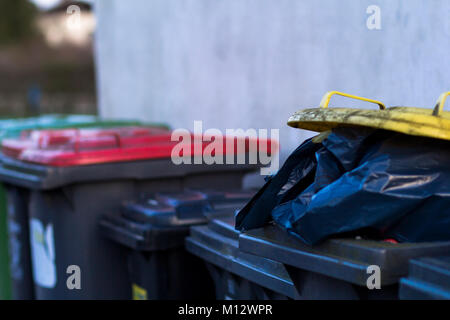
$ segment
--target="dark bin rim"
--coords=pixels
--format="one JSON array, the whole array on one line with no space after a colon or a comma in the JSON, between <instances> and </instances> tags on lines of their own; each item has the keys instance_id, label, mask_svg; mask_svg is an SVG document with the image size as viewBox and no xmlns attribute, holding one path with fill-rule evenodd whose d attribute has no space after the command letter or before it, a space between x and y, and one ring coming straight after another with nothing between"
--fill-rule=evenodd
<instances>
[{"instance_id":1,"label":"dark bin rim","mask_svg":"<svg viewBox=\"0 0 450 320\"><path fill-rule=\"evenodd\" d=\"M212 220L206 225L196 226L190 227L190 235L186 238L185 243L186 249L191 253L212 264L238 276L246 279L258 285L293 299L299 298L299 296L293 282L288 279L284 279L279 275L271 273L267 270L264 270L264 265L271 263L279 263L264 257L260 257L248 254L240 250L238 244L238 238L239 234L229 222L233 217L221 217Z\"/></svg>"},{"instance_id":2,"label":"dark bin rim","mask_svg":"<svg viewBox=\"0 0 450 320\"><path fill-rule=\"evenodd\" d=\"M133 250L142 252L161 251L168 250L174 248L182 247L185 239L189 232L189 227L163 227L161 228L150 225L141 226L137 223L133 224L127 223L125 226L122 219L109 215L103 215L99 222L100 233L109 240Z\"/></svg>"},{"instance_id":3,"label":"dark bin rim","mask_svg":"<svg viewBox=\"0 0 450 320\"><path fill-rule=\"evenodd\" d=\"M149 251L164 250L175 247L184 247L184 238L188 235L190 226L205 225L213 217L231 217L237 208L243 205L252 196L248 190L240 190L241 197L232 197L239 192L224 191L220 192L186 190L182 192L155 193L144 200L134 201L123 203L120 212L112 213L101 216L99 223L103 235L113 241L137 251ZM147 204L147 201L156 202ZM226 207L220 206L227 203ZM231 194L231 198L226 197ZM219 208L215 209L218 204Z\"/></svg>"},{"instance_id":4,"label":"dark bin rim","mask_svg":"<svg viewBox=\"0 0 450 320\"><path fill-rule=\"evenodd\" d=\"M450 299L450 255L443 255L445 256L423 257L411 260L409 264L409 272L407 277L401 279L399 293L401 299Z\"/></svg>"},{"instance_id":5,"label":"dark bin rim","mask_svg":"<svg viewBox=\"0 0 450 320\"><path fill-rule=\"evenodd\" d=\"M171 162L170 158L166 159L156 159L125 162L118 162L76 166L70 167L56 167L29 163L7 157L2 157L0 169L0 181L6 183L31 189L38 190L49 190L75 183L90 182L96 182L113 180L130 179L139 180L165 178L187 177L191 175L226 172L241 172L244 174L254 172L259 169L260 165L246 164L223 165L217 164L208 165L206 164L186 164L176 165Z\"/></svg>"},{"instance_id":6,"label":"dark bin rim","mask_svg":"<svg viewBox=\"0 0 450 320\"><path fill-rule=\"evenodd\" d=\"M371 265L376 265L380 267L382 275L381 280L381 285L389 285L398 283L402 277L408 273L408 263L411 259L423 256L441 255L450 251L450 242L403 243L395 244L387 242L350 239L330 239L317 246L309 246L287 233L280 226L272 225L266 227L247 231L239 235L239 247L242 251L275 260L287 265L300 269L318 273L365 287L368 276L367 267Z\"/></svg>"}]
</instances>

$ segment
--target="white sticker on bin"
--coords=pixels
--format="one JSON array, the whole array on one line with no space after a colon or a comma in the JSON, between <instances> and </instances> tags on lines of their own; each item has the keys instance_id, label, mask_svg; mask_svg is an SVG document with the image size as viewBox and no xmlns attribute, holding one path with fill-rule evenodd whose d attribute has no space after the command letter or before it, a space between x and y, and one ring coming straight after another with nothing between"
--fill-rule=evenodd
<instances>
[{"instance_id":1,"label":"white sticker on bin","mask_svg":"<svg viewBox=\"0 0 450 320\"><path fill-rule=\"evenodd\" d=\"M33 217L30 221L30 238L32 255L33 275L34 282L38 285L45 288L54 288L57 282L55 260L54 241L53 226L51 223L45 227L41 221Z\"/></svg>"}]
</instances>

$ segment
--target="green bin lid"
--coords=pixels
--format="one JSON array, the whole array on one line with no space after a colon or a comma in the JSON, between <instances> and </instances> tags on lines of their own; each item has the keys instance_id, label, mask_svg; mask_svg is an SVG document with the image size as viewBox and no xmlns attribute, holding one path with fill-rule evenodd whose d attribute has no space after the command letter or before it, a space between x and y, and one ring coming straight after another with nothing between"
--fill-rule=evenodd
<instances>
[{"instance_id":1,"label":"green bin lid","mask_svg":"<svg viewBox=\"0 0 450 320\"><path fill-rule=\"evenodd\" d=\"M103 128L129 126L140 126L155 127L165 129L169 129L168 125L160 123L143 123L139 121L131 120L117 120L105 119L92 115L83 115L73 114L69 115L55 114L50 114L37 117L10 119L4 119L0 120L0 141L6 138L11 138L19 136L24 131L30 130L53 129L80 128Z\"/></svg>"}]
</instances>

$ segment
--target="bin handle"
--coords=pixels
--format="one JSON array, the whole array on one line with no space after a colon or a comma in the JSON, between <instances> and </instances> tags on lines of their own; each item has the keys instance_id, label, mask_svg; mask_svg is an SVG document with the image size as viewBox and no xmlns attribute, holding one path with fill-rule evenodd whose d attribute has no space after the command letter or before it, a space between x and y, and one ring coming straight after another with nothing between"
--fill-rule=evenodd
<instances>
[{"instance_id":1,"label":"bin handle","mask_svg":"<svg viewBox=\"0 0 450 320\"><path fill-rule=\"evenodd\" d=\"M115 140L116 144L118 148L122 148L122 142L121 138L119 134L114 132L109 132L105 133L101 133L97 136L112 136ZM75 153L79 153L80 151L80 134L78 129L74 143L74 149Z\"/></svg>"},{"instance_id":2,"label":"bin handle","mask_svg":"<svg viewBox=\"0 0 450 320\"><path fill-rule=\"evenodd\" d=\"M441 112L442 112L447 98L450 94L450 91L449 91L441 94L438 99L434 109L433 111L433 115L438 116L440 116Z\"/></svg>"},{"instance_id":3,"label":"bin handle","mask_svg":"<svg viewBox=\"0 0 450 320\"><path fill-rule=\"evenodd\" d=\"M328 105L332 96L334 95L338 95L346 97L364 101L374 103L380 106L380 110L382 110L386 109L386 107L382 102L375 100L357 96L337 91L328 91L323 97L320 103L320 108L328 108Z\"/></svg>"},{"instance_id":4,"label":"bin handle","mask_svg":"<svg viewBox=\"0 0 450 320\"><path fill-rule=\"evenodd\" d=\"M45 136L43 135L39 135L38 138L37 142L37 146L40 150L41 149L44 147ZM77 137L79 134L79 129L77 128L73 128L75 129L65 129L61 131L63 132L65 132L74 131L76 134ZM30 133L34 131L32 130L28 130L26 131L22 131L22 135L26 132Z\"/></svg>"},{"instance_id":5,"label":"bin handle","mask_svg":"<svg viewBox=\"0 0 450 320\"><path fill-rule=\"evenodd\" d=\"M79 153L80 145L80 141L79 136L80 138L80 132L78 128L77 128L75 132L76 132L74 145L74 149L75 153Z\"/></svg>"},{"instance_id":6,"label":"bin handle","mask_svg":"<svg viewBox=\"0 0 450 320\"><path fill-rule=\"evenodd\" d=\"M115 140L117 147L121 148L122 146L122 140L120 134L116 132L102 132L98 135L101 136L112 136Z\"/></svg>"}]
</instances>

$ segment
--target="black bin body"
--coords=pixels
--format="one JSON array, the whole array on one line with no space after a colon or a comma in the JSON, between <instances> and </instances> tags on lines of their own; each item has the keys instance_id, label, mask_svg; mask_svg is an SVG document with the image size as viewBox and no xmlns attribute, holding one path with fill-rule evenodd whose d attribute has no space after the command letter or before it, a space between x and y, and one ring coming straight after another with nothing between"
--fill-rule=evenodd
<instances>
[{"instance_id":1,"label":"black bin body","mask_svg":"<svg viewBox=\"0 0 450 320\"><path fill-rule=\"evenodd\" d=\"M415 259L410 261L408 277L402 278L400 282L400 299L407 300L450 300L450 256L437 257L426 257Z\"/></svg>"},{"instance_id":2,"label":"black bin body","mask_svg":"<svg viewBox=\"0 0 450 320\"><path fill-rule=\"evenodd\" d=\"M117 243L117 247L126 248L128 252L128 273L124 273L122 277L130 279L133 299L140 300L151 300L210 299L214 297L214 285L202 260L186 251L184 247L185 238L189 233L189 226L205 224L211 217L234 214L234 210L242 206L253 196L251 192L238 191L228 192L215 192L185 191L180 193L158 193L142 200L124 205L121 214L106 215L101 219L100 225L103 235Z\"/></svg>"},{"instance_id":3,"label":"black bin body","mask_svg":"<svg viewBox=\"0 0 450 320\"><path fill-rule=\"evenodd\" d=\"M99 235L98 222L100 216L108 212L118 211L124 200L138 200L138 195L144 192L179 191L189 188L201 188L213 185L218 189L240 188L245 173L255 170L255 166L249 165L174 165L170 159L109 163L68 167L56 167L27 163L6 157L0 170L0 180L9 185L27 190L29 196L15 202L9 202L16 214L15 221L21 223L21 230L29 230L29 235L35 295L36 299L129 299L131 292L129 279L123 276L127 271L127 250L110 242ZM80 269L81 289L73 288L74 274L72 265ZM28 198L28 212L19 209ZM26 242L25 235L20 241ZM25 268L26 259L22 260Z\"/></svg>"},{"instance_id":4,"label":"black bin body","mask_svg":"<svg viewBox=\"0 0 450 320\"><path fill-rule=\"evenodd\" d=\"M204 260L214 281L217 300L281 300L296 299L298 295L295 287L283 264L269 259L242 252L238 247L239 232L234 229L234 217L226 217L210 220L207 226L191 226L190 235L186 240L186 247L188 251Z\"/></svg>"},{"instance_id":5,"label":"black bin body","mask_svg":"<svg viewBox=\"0 0 450 320\"><path fill-rule=\"evenodd\" d=\"M7 200L7 215L8 241L10 260L12 299L17 300L30 300L34 299L34 286L32 276L32 268L28 222L28 208L30 193L29 189L8 184L4 184Z\"/></svg>"},{"instance_id":6,"label":"black bin body","mask_svg":"<svg viewBox=\"0 0 450 320\"><path fill-rule=\"evenodd\" d=\"M306 245L277 226L272 225L264 228L254 229L241 234L239 238L239 248L245 252L272 259L284 264L296 287L300 299L343 299L347 300L372 299L398 299L398 290L400 278L408 273L408 260L418 257L440 255L450 252L450 242L408 243L397 244L380 241L349 239L330 239L317 246L310 246ZM367 282L374 272L370 266L379 266L381 289L369 289Z\"/></svg>"}]
</instances>

